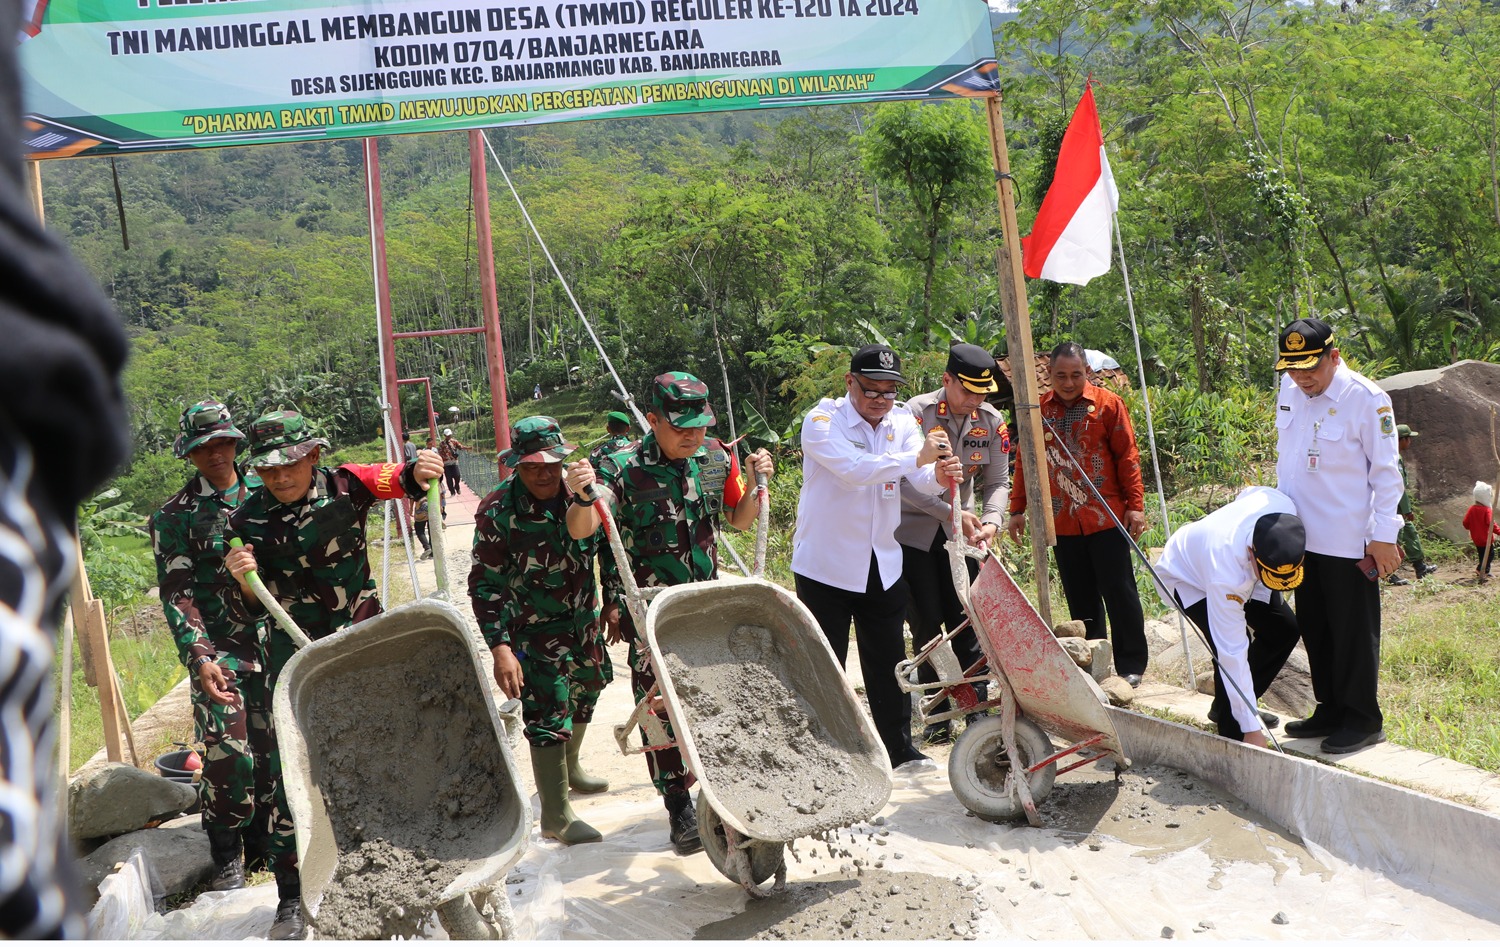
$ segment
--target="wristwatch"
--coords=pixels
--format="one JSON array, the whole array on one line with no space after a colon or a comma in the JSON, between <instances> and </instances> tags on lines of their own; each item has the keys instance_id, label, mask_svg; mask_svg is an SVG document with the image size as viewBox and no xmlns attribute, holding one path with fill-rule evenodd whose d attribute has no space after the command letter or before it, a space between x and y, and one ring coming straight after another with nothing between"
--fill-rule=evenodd
<instances>
[{"instance_id":1,"label":"wristwatch","mask_svg":"<svg viewBox=\"0 0 1500 947\"><path fill-rule=\"evenodd\" d=\"M574 506L587 507L592 506L593 501L584 496L580 493L575 492L570 497L570 501Z\"/></svg>"},{"instance_id":2,"label":"wristwatch","mask_svg":"<svg viewBox=\"0 0 1500 947\"><path fill-rule=\"evenodd\" d=\"M201 655L189 662L188 668L190 672L195 674L200 670L203 665L214 661L213 656Z\"/></svg>"}]
</instances>

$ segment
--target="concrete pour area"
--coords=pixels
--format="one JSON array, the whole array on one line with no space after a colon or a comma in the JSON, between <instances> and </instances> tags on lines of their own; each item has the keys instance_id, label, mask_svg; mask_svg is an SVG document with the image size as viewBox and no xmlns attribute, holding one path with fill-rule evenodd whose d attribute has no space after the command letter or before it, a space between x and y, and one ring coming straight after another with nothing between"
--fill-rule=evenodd
<instances>
[{"instance_id":1,"label":"concrete pour area","mask_svg":"<svg viewBox=\"0 0 1500 947\"><path fill-rule=\"evenodd\" d=\"M1325 812L1314 777L1289 769L1247 782L1237 753L1206 778L1184 774L1189 756L1173 756L1170 746L1132 750L1128 729L1121 732L1136 765L1123 773L1093 765L1061 776L1041 808L1044 827L990 823L968 814L949 790L946 747L928 748L938 765L896 775L891 800L870 822L794 843L787 856L788 890L758 902L717 872L702 853L679 858L668 845L666 812L650 783L643 757L620 755L611 732L633 707L624 646L611 647L617 680L604 692L582 753L585 766L613 784L604 795L572 795L576 813L605 834L603 842L569 847L531 833L527 849L503 880L521 939L639 940L1046 939L1137 940L1170 938L1315 940L1500 939L1500 896L1482 897L1430 869L1431 860L1356 859L1379 872L1304 843L1264 812L1273 811L1311 837ZM260 886L226 895L207 895L169 921L166 937L210 939L262 935L275 892ZM1341 794L1336 839L1352 839L1355 852L1362 832L1386 838L1383 822L1403 822L1420 838L1424 809L1368 809L1364 798ZM451 532L450 559L461 609L467 542ZM535 800L525 744L515 754L525 790ZM1442 854L1463 843L1444 826L1434 826ZM1225 786L1274 803L1253 809ZM1469 858L1500 862L1483 840ZM429 917L420 936L443 939L443 930Z\"/></svg>"}]
</instances>

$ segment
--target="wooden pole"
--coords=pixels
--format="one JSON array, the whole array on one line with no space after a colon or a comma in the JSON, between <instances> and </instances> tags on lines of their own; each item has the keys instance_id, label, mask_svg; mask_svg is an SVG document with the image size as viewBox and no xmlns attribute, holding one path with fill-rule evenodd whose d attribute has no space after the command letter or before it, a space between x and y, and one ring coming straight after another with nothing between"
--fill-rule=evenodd
<instances>
[{"instance_id":1,"label":"wooden pole","mask_svg":"<svg viewBox=\"0 0 1500 947\"><path fill-rule=\"evenodd\" d=\"M121 713L123 703L116 685L117 677L108 644L107 625L102 602L92 597L80 545L75 550L75 575L71 589L69 607L72 612L75 627L78 631L85 661L86 681L97 689L107 758L110 762L123 762L125 757L121 735L130 725L128 716Z\"/></svg>"},{"instance_id":2,"label":"wooden pole","mask_svg":"<svg viewBox=\"0 0 1500 947\"><path fill-rule=\"evenodd\" d=\"M1020 460L1024 474L1036 584L1037 606L1042 619L1051 627L1050 578L1047 549L1057 542L1051 512L1050 486L1046 474L1043 430L1034 377L1035 365L1028 304L1025 288L1015 203L999 92L985 98L998 203L1002 221L1002 242L996 254L999 287L1006 328L1019 439Z\"/></svg>"}]
</instances>

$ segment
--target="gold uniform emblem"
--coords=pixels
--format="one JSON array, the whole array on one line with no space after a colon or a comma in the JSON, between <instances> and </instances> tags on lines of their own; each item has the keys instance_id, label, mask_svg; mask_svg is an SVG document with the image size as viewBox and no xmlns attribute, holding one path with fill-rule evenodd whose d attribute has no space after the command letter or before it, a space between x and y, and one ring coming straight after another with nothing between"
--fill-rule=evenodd
<instances>
[{"instance_id":1,"label":"gold uniform emblem","mask_svg":"<svg viewBox=\"0 0 1500 947\"><path fill-rule=\"evenodd\" d=\"M1306 340L1299 332L1291 332L1286 339L1286 346L1289 351L1300 351L1306 347Z\"/></svg>"}]
</instances>

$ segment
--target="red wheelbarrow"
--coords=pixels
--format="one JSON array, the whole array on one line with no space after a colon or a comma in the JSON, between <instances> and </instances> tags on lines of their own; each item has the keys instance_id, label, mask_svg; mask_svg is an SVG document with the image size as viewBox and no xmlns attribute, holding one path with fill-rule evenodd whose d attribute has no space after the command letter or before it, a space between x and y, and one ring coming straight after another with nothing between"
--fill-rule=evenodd
<instances>
[{"instance_id":1,"label":"red wheelbarrow","mask_svg":"<svg viewBox=\"0 0 1500 947\"><path fill-rule=\"evenodd\" d=\"M935 638L913 658L898 665L896 675L902 690L919 693L918 712L923 725L998 707L1001 714L978 718L962 732L949 757L949 777L955 795L966 808L983 818L1012 819L1024 815L1032 826L1041 824L1035 805L1049 793L1057 775L1109 757L1122 769L1130 764L1109 714L1107 698L1091 677L1076 665L995 555L965 542L955 514L953 540L947 543L954 580L968 620L958 627ZM950 644L954 637L968 627L974 628L983 658L971 667L961 668ZM919 683L916 669L929 662L940 679L933 683ZM977 579L970 585L965 559L978 558L982 563ZM989 699L981 701L974 684L988 683ZM1060 737L1065 746L1057 749L1050 734ZM952 701L949 710L938 710L945 700ZM1059 761L1077 757L1059 770Z\"/></svg>"}]
</instances>

